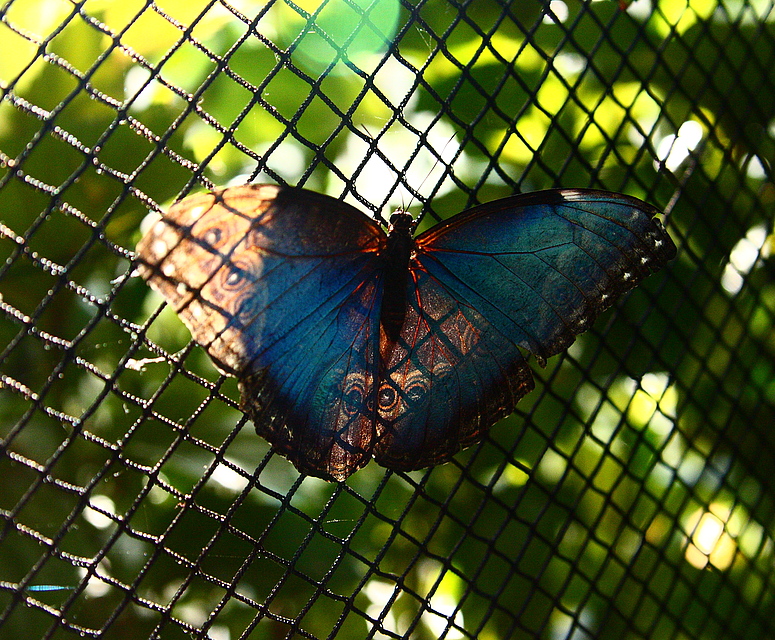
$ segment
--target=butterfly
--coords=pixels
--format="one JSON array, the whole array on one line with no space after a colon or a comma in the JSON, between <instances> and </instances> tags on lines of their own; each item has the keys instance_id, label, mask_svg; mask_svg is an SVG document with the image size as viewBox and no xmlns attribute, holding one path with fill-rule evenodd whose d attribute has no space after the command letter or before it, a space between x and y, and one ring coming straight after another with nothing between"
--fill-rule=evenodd
<instances>
[{"instance_id":1,"label":"butterfly","mask_svg":"<svg viewBox=\"0 0 775 640\"><path fill-rule=\"evenodd\" d=\"M220 370L238 378L242 407L263 437L303 473L341 482L372 459L388 469L411 470L439 464L482 438L493 424L513 411L518 400L535 387L523 350L532 353L540 363L566 349L614 300L675 256L676 247L656 217L658 210L634 197L594 190L572 189L540 191L497 200L467 210L414 237L415 221L404 210L392 214L387 232L370 216L335 198L299 188L252 183L188 197L173 205L136 246L140 274L168 301Z\"/></svg>"}]
</instances>

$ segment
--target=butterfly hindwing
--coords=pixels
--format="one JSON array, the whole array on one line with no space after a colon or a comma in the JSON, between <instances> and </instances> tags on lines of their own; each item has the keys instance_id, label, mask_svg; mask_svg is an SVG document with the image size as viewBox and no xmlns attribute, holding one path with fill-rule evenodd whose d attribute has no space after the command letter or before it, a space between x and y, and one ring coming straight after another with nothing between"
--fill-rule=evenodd
<instances>
[{"instance_id":1,"label":"butterfly hindwing","mask_svg":"<svg viewBox=\"0 0 775 640\"><path fill-rule=\"evenodd\" d=\"M385 364L378 395L380 432L374 455L379 464L392 469L418 469L445 461L461 449L481 439L492 424L512 411L517 401L533 388L533 379L528 365L516 346L507 341L474 309L460 301L414 259L409 266L410 276L407 288L407 313L399 336Z\"/></svg>"}]
</instances>

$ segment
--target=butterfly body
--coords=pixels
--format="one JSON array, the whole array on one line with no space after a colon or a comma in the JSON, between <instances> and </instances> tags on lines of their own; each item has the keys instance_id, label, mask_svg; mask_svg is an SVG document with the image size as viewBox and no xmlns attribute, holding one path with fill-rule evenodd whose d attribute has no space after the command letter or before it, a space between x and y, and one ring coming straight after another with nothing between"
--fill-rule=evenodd
<instances>
[{"instance_id":1,"label":"butterfly body","mask_svg":"<svg viewBox=\"0 0 775 640\"><path fill-rule=\"evenodd\" d=\"M591 190L556 190L508 198L469 209L413 239L414 222L408 213L394 213L388 234L370 217L335 199L301 189L247 184L187 198L175 205L137 246L141 273L175 308L196 339L222 370L239 378L243 407L264 437L303 472L339 481L374 458L389 469L415 469L442 462L482 437L493 423L512 412L517 401L533 388L533 378L521 348L535 354L540 361L565 349L614 299L674 256L675 246L654 217L656 210L635 198Z\"/></svg>"},{"instance_id":2,"label":"butterfly body","mask_svg":"<svg viewBox=\"0 0 775 640\"><path fill-rule=\"evenodd\" d=\"M413 218L407 212L396 212L391 217L391 223L384 251L384 288L380 318L381 328L392 342L396 340L403 325L406 314L406 285L409 272L409 263L415 247L412 235L414 224Z\"/></svg>"}]
</instances>

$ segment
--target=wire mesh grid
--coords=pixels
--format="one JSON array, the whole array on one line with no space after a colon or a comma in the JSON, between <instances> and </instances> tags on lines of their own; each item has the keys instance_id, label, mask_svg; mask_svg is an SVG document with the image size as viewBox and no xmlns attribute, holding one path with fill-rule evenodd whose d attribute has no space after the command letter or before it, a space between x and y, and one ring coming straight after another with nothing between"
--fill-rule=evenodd
<instances>
[{"instance_id":1,"label":"wire mesh grid","mask_svg":"<svg viewBox=\"0 0 775 640\"><path fill-rule=\"evenodd\" d=\"M8 0L0 10L0 252L0 435L0 638L588 638L775 638L773 547L775 476L772 237L775 94L775 10L767 0L593 2L413 2L341 0L293 2ZM565 354L536 369L537 389L482 442L435 469L397 474L371 464L341 484L303 477L270 450L238 409L235 380L218 374L175 316L134 272L133 247L157 210L198 187L249 181L298 184L344 198L378 214L387 207L421 201L428 222L497 197L554 186L595 186L636 195L663 208L680 256L609 312Z\"/></svg>"}]
</instances>

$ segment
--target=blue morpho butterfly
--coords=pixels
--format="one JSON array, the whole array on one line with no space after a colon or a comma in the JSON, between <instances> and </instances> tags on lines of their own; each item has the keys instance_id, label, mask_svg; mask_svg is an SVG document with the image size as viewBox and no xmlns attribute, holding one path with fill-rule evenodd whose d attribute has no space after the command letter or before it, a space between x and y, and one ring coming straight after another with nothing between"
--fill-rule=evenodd
<instances>
[{"instance_id":1,"label":"blue morpho butterfly","mask_svg":"<svg viewBox=\"0 0 775 640\"><path fill-rule=\"evenodd\" d=\"M658 210L636 198L601 191L574 189L543 191L510 197L471 208L413 238L415 223L406 211L393 213L387 234L374 219L337 199L298 188L252 184L189 197L175 204L137 245L141 275L171 304L220 369L238 377L243 405L259 432L303 473L341 481L373 458L389 469L410 470L437 464L482 438L492 424L512 412L518 400L534 387L531 371L520 349L533 353L539 362L566 349L614 299L674 257L677 249L657 219Z\"/></svg>"}]
</instances>

